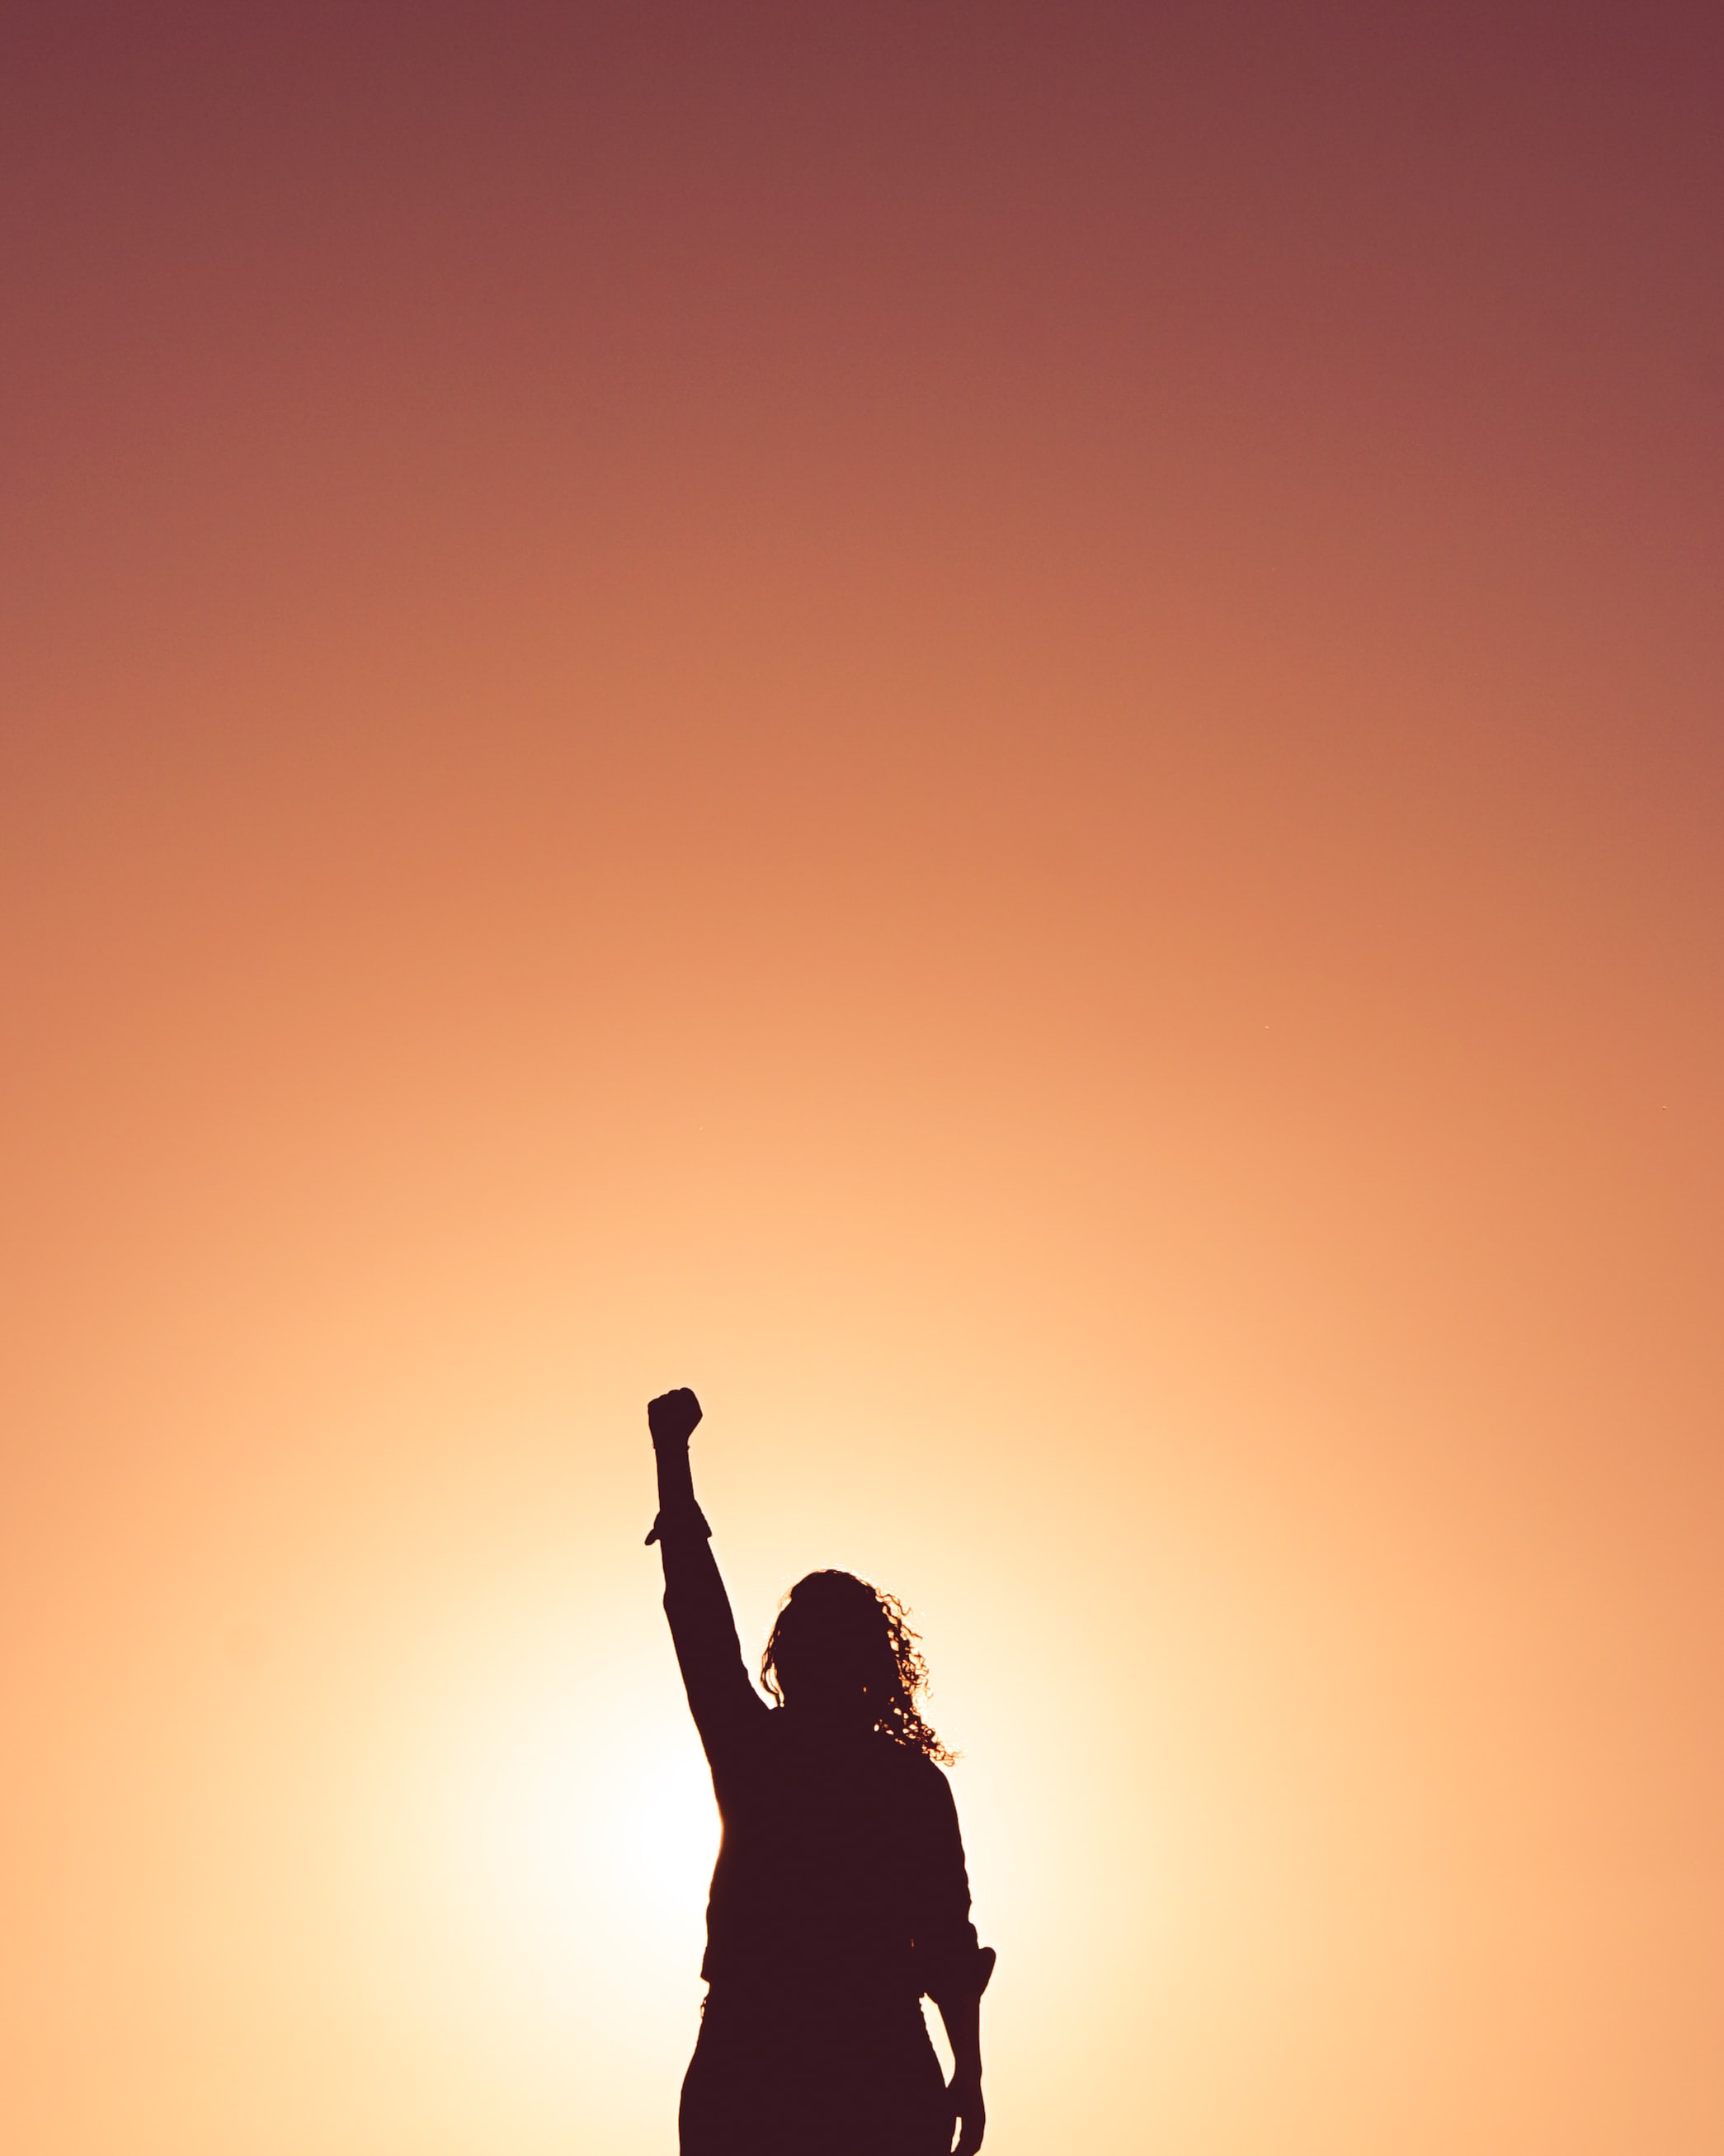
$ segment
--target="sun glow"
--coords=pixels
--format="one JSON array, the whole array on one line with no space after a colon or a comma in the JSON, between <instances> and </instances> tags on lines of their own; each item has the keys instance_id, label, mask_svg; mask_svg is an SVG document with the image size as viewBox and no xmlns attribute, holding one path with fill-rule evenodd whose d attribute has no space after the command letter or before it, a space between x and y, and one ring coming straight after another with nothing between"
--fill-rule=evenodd
<instances>
[{"instance_id":1,"label":"sun glow","mask_svg":"<svg viewBox=\"0 0 1724 2156\"><path fill-rule=\"evenodd\" d=\"M473 1815L471 1859L482 1895L499 1926L526 1946L552 1947L599 1901L623 1923L636 1924L650 1917L675 1919L700 1906L716 1849L719 1830L710 1784L683 1730L640 1732L640 1741L608 1753L565 1704L560 1703L513 1733L479 1769Z\"/></svg>"},{"instance_id":2,"label":"sun glow","mask_svg":"<svg viewBox=\"0 0 1724 2156\"><path fill-rule=\"evenodd\" d=\"M458 1916L459 1931L518 2010L591 2016L596 2002L616 2013L670 1968L698 1966L700 1925L720 1830L710 1782L691 1731L670 1714L647 1712L613 1675L602 1686L551 1678L497 1685L488 1700L446 1724L426 1779L433 1832L424 1852L435 1873L420 1883Z\"/></svg>"}]
</instances>

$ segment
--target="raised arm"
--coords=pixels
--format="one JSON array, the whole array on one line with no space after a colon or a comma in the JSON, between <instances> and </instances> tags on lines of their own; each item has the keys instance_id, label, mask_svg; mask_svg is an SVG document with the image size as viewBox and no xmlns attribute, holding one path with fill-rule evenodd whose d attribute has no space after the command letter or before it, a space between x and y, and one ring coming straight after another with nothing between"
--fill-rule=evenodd
<instances>
[{"instance_id":1,"label":"raised arm","mask_svg":"<svg viewBox=\"0 0 1724 2156\"><path fill-rule=\"evenodd\" d=\"M729 1600L711 1548L710 1531L694 1496L688 1446L702 1413L694 1392L684 1387L653 1400L647 1409L657 1466L659 1512L646 1541L660 1547L664 1582L664 1604L691 1712L711 1760L729 1739L770 1710L749 1681Z\"/></svg>"}]
</instances>

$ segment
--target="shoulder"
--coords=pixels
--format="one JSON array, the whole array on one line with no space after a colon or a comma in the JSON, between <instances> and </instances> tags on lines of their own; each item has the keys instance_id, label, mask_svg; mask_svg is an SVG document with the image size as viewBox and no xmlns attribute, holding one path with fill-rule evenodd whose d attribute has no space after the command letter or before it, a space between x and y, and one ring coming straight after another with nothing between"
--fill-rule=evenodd
<instances>
[{"instance_id":1,"label":"shoulder","mask_svg":"<svg viewBox=\"0 0 1724 2156\"><path fill-rule=\"evenodd\" d=\"M874 1739L881 1768L902 1789L924 1803L949 1806L952 1801L951 1788L947 1774L938 1764L919 1750L880 1732Z\"/></svg>"}]
</instances>

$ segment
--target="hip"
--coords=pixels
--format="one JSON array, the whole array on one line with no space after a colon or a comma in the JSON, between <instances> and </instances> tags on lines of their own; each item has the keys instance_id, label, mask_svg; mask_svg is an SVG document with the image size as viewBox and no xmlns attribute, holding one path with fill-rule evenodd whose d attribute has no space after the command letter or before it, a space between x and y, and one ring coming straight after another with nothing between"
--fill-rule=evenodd
<instances>
[{"instance_id":1,"label":"hip","mask_svg":"<svg viewBox=\"0 0 1724 2156\"><path fill-rule=\"evenodd\" d=\"M950 2145L952 2113L919 2001L915 1996L766 1993L714 1985L703 2010L700 2035L684 2086L681 2111L682 2156L942 2156Z\"/></svg>"}]
</instances>

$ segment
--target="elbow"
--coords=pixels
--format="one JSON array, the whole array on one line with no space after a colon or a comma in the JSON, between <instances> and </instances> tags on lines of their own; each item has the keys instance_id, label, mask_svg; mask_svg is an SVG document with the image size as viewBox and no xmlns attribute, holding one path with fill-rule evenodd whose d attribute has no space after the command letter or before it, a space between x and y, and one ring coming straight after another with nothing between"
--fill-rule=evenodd
<instances>
[{"instance_id":1,"label":"elbow","mask_svg":"<svg viewBox=\"0 0 1724 2156\"><path fill-rule=\"evenodd\" d=\"M977 1945L967 1952L941 1956L936 1963L929 1956L923 1979L923 1989L942 2011L948 2006L979 1999L988 1986L997 1960L996 1949Z\"/></svg>"}]
</instances>

